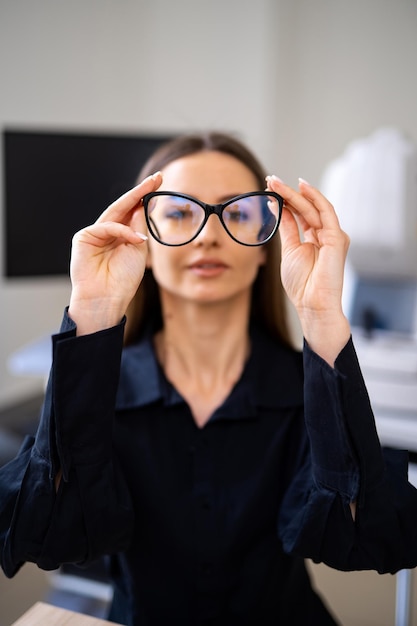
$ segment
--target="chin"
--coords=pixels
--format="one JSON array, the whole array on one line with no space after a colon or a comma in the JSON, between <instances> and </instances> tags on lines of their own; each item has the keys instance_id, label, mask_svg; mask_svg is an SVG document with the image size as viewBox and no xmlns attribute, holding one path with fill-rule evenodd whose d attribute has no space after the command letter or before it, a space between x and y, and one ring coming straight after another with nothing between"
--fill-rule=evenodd
<instances>
[{"instance_id":1,"label":"chin","mask_svg":"<svg viewBox=\"0 0 417 626\"><path fill-rule=\"evenodd\" d=\"M233 290L205 289L195 290L193 294L188 294L187 299L196 303L197 304L205 304L209 305L220 304L233 303L237 300L240 302L243 298L246 299L247 295L247 289L243 290Z\"/></svg>"}]
</instances>

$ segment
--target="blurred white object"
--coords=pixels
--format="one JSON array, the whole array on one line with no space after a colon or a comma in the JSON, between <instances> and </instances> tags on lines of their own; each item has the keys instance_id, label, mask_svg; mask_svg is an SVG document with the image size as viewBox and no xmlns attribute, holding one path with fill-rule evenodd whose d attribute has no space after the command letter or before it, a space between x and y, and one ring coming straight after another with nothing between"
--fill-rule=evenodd
<instances>
[{"instance_id":1,"label":"blurred white object","mask_svg":"<svg viewBox=\"0 0 417 626\"><path fill-rule=\"evenodd\" d=\"M8 369L13 375L22 376L47 377L50 368L52 363L52 343L50 335L45 335L23 346L11 354L8 359L7 364Z\"/></svg>"},{"instance_id":2,"label":"blurred white object","mask_svg":"<svg viewBox=\"0 0 417 626\"><path fill-rule=\"evenodd\" d=\"M358 269L362 272L366 269L374 276L417 276L417 147L396 128L381 128L366 138L352 141L341 156L329 164L324 171L320 187L324 193L334 205L343 229L347 232L351 239L349 258L354 270Z\"/></svg>"},{"instance_id":3,"label":"blurred white object","mask_svg":"<svg viewBox=\"0 0 417 626\"><path fill-rule=\"evenodd\" d=\"M343 308L351 323L355 345L374 411L378 433L383 444L417 452L417 147L396 128L381 128L368 137L352 141L341 156L327 166L323 174L321 189L334 205L342 227L349 235L351 242L345 274Z\"/></svg>"}]
</instances>

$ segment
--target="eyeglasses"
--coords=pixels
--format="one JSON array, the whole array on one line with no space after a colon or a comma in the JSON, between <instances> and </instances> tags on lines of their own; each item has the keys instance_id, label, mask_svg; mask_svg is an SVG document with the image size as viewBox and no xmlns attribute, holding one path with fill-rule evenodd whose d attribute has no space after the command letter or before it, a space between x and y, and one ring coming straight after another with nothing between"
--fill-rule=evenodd
<instances>
[{"instance_id":1,"label":"eyeglasses","mask_svg":"<svg viewBox=\"0 0 417 626\"><path fill-rule=\"evenodd\" d=\"M248 246L258 246L266 243L276 232L281 219L283 198L273 191L259 191L246 193L232 198L226 202L212 205L204 203L189 195L167 191L157 191L145 195L143 201L146 222L151 234L159 243L170 246L179 246L187 244L197 237L204 227L210 215L216 214L229 236L237 243Z\"/></svg>"}]
</instances>

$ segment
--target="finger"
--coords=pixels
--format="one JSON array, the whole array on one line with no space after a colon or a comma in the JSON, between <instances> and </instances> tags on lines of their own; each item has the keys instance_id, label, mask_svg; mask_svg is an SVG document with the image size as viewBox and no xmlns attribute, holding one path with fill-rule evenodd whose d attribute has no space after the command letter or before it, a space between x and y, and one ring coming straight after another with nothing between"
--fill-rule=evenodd
<instances>
[{"instance_id":1,"label":"finger","mask_svg":"<svg viewBox=\"0 0 417 626\"><path fill-rule=\"evenodd\" d=\"M125 193L109 206L100 216L96 222L122 222L128 215L130 211L131 211L139 205L144 195L157 189L162 184L162 176L161 172L156 172L156 173L146 178L140 183Z\"/></svg>"},{"instance_id":2,"label":"finger","mask_svg":"<svg viewBox=\"0 0 417 626\"><path fill-rule=\"evenodd\" d=\"M323 228L336 229L340 229L340 224L333 206L325 196L316 188L303 179L299 178L299 193L284 183L276 176L269 176L266 180L270 188L280 194L283 198L288 208L293 211L295 215L302 216L309 226L316 229Z\"/></svg>"},{"instance_id":3,"label":"finger","mask_svg":"<svg viewBox=\"0 0 417 626\"><path fill-rule=\"evenodd\" d=\"M298 247L301 243L298 223L292 212L284 206L282 211L282 215L279 229L281 241L282 254L284 256L292 250Z\"/></svg>"},{"instance_id":4,"label":"finger","mask_svg":"<svg viewBox=\"0 0 417 626\"><path fill-rule=\"evenodd\" d=\"M338 217L333 206L323 194L317 189L302 179L299 179L301 193L309 197L316 207L320 214L322 223L322 228L318 230L309 230L305 232L306 240L316 244L320 247L328 245L332 247L338 247L346 254L349 246L350 240L347 234L341 229Z\"/></svg>"},{"instance_id":5,"label":"finger","mask_svg":"<svg viewBox=\"0 0 417 626\"><path fill-rule=\"evenodd\" d=\"M131 214L131 218L128 224L134 231L143 233L148 234L148 230L147 226L144 212L141 207L133 210Z\"/></svg>"},{"instance_id":6,"label":"finger","mask_svg":"<svg viewBox=\"0 0 417 626\"><path fill-rule=\"evenodd\" d=\"M284 183L277 176L267 176L266 179L268 188L282 196L284 200L286 207L297 216L301 216L312 228L320 228L323 226L321 220L320 213L311 200Z\"/></svg>"},{"instance_id":7,"label":"finger","mask_svg":"<svg viewBox=\"0 0 417 626\"><path fill-rule=\"evenodd\" d=\"M320 216L323 228L337 229L341 228L339 222L335 209L328 199L316 188L300 177L299 182L300 191L303 196L311 202L320 214Z\"/></svg>"},{"instance_id":8,"label":"finger","mask_svg":"<svg viewBox=\"0 0 417 626\"><path fill-rule=\"evenodd\" d=\"M128 243L136 245L140 244L147 240L147 236L140 232L138 232L127 226L118 222L96 222L95 224L83 229L74 235L73 242L78 243L86 244L98 247L105 247L112 244L116 240L122 243Z\"/></svg>"}]
</instances>

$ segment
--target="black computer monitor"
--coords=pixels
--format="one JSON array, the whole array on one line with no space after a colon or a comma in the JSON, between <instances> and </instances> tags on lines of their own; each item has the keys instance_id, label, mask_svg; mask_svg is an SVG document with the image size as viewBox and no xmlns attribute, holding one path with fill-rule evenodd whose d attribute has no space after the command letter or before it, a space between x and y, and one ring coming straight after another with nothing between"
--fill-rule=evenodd
<instances>
[{"instance_id":1,"label":"black computer monitor","mask_svg":"<svg viewBox=\"0 0 417 626\"><path fill-rule=\"evenodd\" d=\"M3 131L4 237L4 275L9 278L19 277L68 276L71 239L75 232L96 220L100 213L115 199L134 185L138 174L144 162L157 147L173 135L159 135L107 133L60 132L8 129Z\"/></svg>"}]
</instances>

